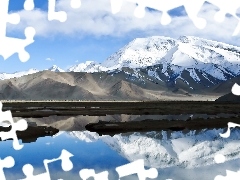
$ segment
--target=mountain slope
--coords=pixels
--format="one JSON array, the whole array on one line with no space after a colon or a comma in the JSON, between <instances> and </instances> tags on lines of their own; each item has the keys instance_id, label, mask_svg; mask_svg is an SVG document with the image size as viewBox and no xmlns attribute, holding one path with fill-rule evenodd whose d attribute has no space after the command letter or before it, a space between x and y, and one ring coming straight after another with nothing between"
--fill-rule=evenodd
<instances>
[{"instance_id":1,"label":"mountain slope","mask_svg":"<svg viewBox=\"0 0 240 180\"><path fill-rule=\"evenodd\" d=\"M144 78L148 81L145 84L137 81L136 82L131 80L125 79L126 74L122 73L122 76L119 72L118 76L114 76L106 72L87 73L79 72L62 72L42 71L37 73L23 76L18 78L14 78L0 81L0 91L2 100L20 99L25 100L168 100L189 100L195 97L194 90L190 91L188 87L181 87L177 85L172 87L165 82L159 80L159 84L147 77ZM214 96L210 97L206 95L204 98L200 98L200 96L196 95L198 99L195 100L203 100L209 98L213 98Z\"/></svg>"},{"instance_id":2,"label":"mountain slope","mask_svg":"<svg viewBox=\"0 0 240 180\"><path fill-rule=\"evenodd\" d=\"M131 42L109 57L102 65L113 71L113 70L117 69L121 70L124 67L143 69L147 67L158 65L162 65L162 73L166 75L167 77L175 80L178 79L183 79L183 71L187 71L195 82L205 81L206 83L215 84L239 75L240 71L240 48L226 44L214 41L198 38L197 37L183 36L176 40L171 38L158 36L146 38L138 38ZM170 69L173 73L169 73Z\"/></svg>"}]
</instances>

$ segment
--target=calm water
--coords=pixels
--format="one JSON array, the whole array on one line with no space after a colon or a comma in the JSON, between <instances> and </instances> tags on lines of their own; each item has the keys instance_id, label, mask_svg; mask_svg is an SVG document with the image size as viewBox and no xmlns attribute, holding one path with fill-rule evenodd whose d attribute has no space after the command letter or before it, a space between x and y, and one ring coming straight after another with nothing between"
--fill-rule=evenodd
<instances>
[{"instance_id":1,"label":"calm water","mask_svg":"<svg viewBox=\"0 0 240 180\"><path fill-rule=\"evenodd\" d=\"M100 140L95 141L90 143L79 139L70 135L66 132L65 132L56 137L47 137L39 138L36 142L30 143L26 143L22 149L17 151L12 148L12 141L5 141L0 143L0 148L1 150L0 155L1 159L11 155L15 160L15 166L12 168L4 170L7 180L9 179L13 180L26 178L22 172L23 165L28 164L32 164L34 168L34 173L38 174L46 172L43 163L43 159L51 159L58 158L60 155L63 148L74 155L74 156L70 158L74 166L73 169L68 172L63 171L61 167L61 161L57 161L53 163L49 164L51 179L56 179L60 178L65 179L80 179L79 175L79 171L85 168L94 169L100 172L106 170L112 173L113 178L118 174L114 174L114 168L129 163L129 161L122 157L116 152L113 150L106 144Z\"/></svg>"},{"instance_id":2,"label":"calm water","mask_svg":"<svg viewBox=\"0 0 240 180\"><path fill-rule=\"evenodd\" d=\"M139 159L145 159L145 168L152 167L157 168L159 174L157 179L162 180L170 179L183 180L214 179L215 176L219 174L225 175L226 169L237 172L240 168L240 144L239 137L240 131L235 130L232 134L231 138L223 139L219 137L219 131L207 131L194 135L190 133L184 136L176 133L168 137L162 132L135 133L131 134L119 135L112 137L108 136L100 137L95 133L91 133L86 131L70 132L62 132L53 137L47 137L38 138L36 142L29 143L25 143L23 148L17 151L13 149L11 140L0 142L0 158L3 159L8 156L12 156L15 160L15 166L4 170L7 180L25 179L22 169L23 165L30 163L34 168L34 174L39 174L47 172L42 162L45 159L51 159L58 158L63 148L74 155L70 159L73 164L73 169L67 172L63 171L61 165L61 161L56 161L49 164L50 177L53 179L80 180L79 173L80 169L95 169L97 173L108 170L109 174L109 179L118 179L118 175L114 169L117 167ZM226 154L230 154L228 161L222 164L212 163L214 155L220 150ZM185 158L188 164L173 162L177 159ZM137 176L131 176L120 179L123 180L138 180Z\"/></svg>"}]
</instances>

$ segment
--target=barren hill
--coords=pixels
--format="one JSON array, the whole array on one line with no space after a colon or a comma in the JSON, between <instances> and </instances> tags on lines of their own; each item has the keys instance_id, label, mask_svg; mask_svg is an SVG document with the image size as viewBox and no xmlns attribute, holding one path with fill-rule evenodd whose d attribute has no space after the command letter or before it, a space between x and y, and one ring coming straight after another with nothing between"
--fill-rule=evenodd
<instances>
[{"instance_id":1,"label":"barren hill","mask_svg":"<svg viewBox=\"0 0 240 180\"><path fill-rule=\"evenodd\" d=\"M145 83L138 81L133 81L125 76L127 71L123 71L114 76L112 73L104 72L87 73L81 72L63 72L41 71L36 73L23 76L18 78L14 78L0 81L0 98L3 100L194 100L215 99L218 97L213 95L209 96L196 93L186 83L178 81L176 84L166 81L155 80L142 71L142 73Z\"/></svg>"}]
</instances>

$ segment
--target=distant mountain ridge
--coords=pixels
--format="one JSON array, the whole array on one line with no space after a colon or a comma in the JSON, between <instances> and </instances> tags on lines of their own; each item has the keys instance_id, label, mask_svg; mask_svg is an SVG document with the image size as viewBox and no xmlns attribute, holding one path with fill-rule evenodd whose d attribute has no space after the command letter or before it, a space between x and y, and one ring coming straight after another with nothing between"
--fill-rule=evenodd
<instances>
[{"instance_id":1,"label":"distant mountain ridge","mask_svg":"<svg viewBox=\"0 0 240 180\"><path fill-rule=\"evenodd\" d=\"M239 79L240 71L240 48L223 43L190 36L182 36L177 39L159 36L154 36L147 38L138 38L132 41L108 58L101 64L93 61L89 61L70 67L66 72L55 65L48 69L51 73L34 69L27 71L10 74L0 74L0 80L6 80L15 77L26 83L20 85L11 80L11 87L4 85L5 89L10 89L14 91L14 97L20 94L24 97L23 92L33 90L38 92L37 88L48 87L66 89L62 92L57 94L66 93L60 99L70 98L71 99L84 97L84 99L105 99L109 96L110 99L120 98L140 99L146 97L145 99L163 99L169 96L183 96L190 97L194 94L221 96L230 92L232 82L231 79ZM44 99L52 98L56 98L53 91L52 96L42 95ZM76 95L70 95L70 92L76 92ZM77 88L82 94L77 93ZM8 81L1 82L2 85ZM72 80L67 80L70 76ZM57 77L55 79L49 76ZM38 80L34 80L37 76Z\"/></svg>"},{"instance_id":2,"label":"distant mountain ridge","mask_svg":"<svg viewBox=\"0 0 240 180\"><path fill-rule=\"evenodd\" d=\"M142 38L138 38L132 41L105 60L102 64L92 61L87 61L73 66L66 70L66 72L88 72L90 73L104 71L113 71L120 70L124 67L135 69L136 68L145 68L147 67L161 64L163 67L162 72L167 75L167 69L171 69L177 77L181 79L183 71L185 70L189 72L191 77L196 81L200 81L198 73L199 71L206 79L210 76L221 81L234 77L240 74L240 48L238 47L215 41L208 40L196 37L188 36L182 36L176 39L160 36L152 36L154 37ZM63 72L65 71L55 65L48 69L55 72ZM0 75L1 80L8 77L0 74ZM21 74L28 74L27 70L26 72Z\"/></svg>"}]
</instances>

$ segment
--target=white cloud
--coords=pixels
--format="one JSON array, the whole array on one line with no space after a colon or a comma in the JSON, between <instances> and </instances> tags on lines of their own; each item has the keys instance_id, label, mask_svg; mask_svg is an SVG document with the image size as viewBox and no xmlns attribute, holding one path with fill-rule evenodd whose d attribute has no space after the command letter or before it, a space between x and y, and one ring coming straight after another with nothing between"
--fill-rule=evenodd
<instances>
[{"instance_id":1,"label":"white cloud","mask_svg":"<svg viewBox=\"0 0 240 180\"><path fill-rule=\"evenodd\" d=\"M72 9L70 6L69 0L58 0L56 9L63 11L66 11L68 15L67 21L63 23L56 21L49 22L47 19L47 13L38 9L31 11L22 11L18 12L21 17L21 23L18 25L10 25L10 30L15 30L19 29L23 30L27 26L33 26L36 30L38 36L45 36L50 37L57 34L77 37L81 37L86 35L97 36L128 36L132 33L138 33L142 36L163 35L177 38L182 35L189 35L198 36L210 39L231 43L238 45L240 33L238 37L233 37L232 34L238 22L233 16L227 16L225 21L222 23L218 23L214 20L214 16L218 9L209 4L205 4L199 14L199 17L204 17L208 23L206 28L202 30L197 29L192 22L187 16L178 16L172 17L172 21L169 25L163 26L160 24L161 12L155 11L147 11L145 17L141 19L136 18L133 14L135 8L135 4L129 2L125 2L120 12L114 15L111 12L110 0L82 0L82 6L78 9Z\"/></svg>"},{"instance_id":2,"label":"white cloud","mask_svg":"<svg viewBox=\"0 0 240 180\"><path fill-rule=\"evenodd\" d=\"M48 61L54 61L54 59L53 58L49 58L49 57L45 59Z\"/></svg>"}]
</instances>

